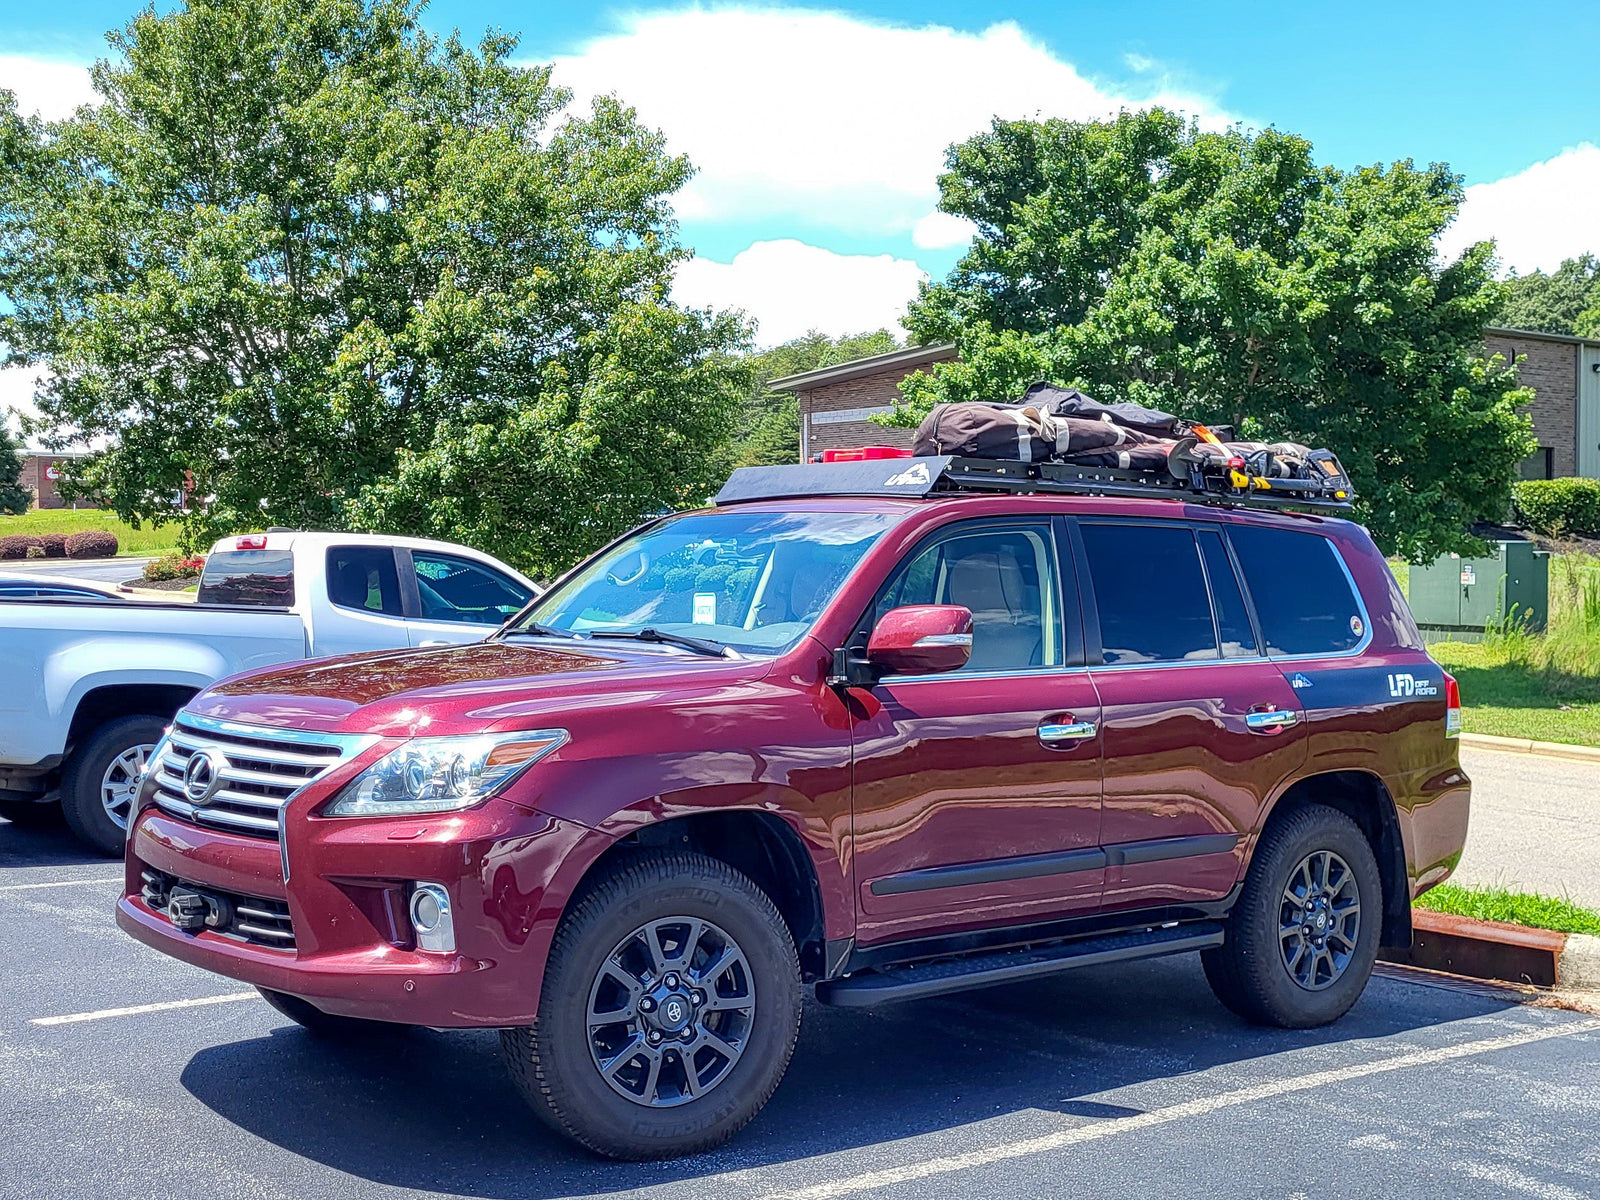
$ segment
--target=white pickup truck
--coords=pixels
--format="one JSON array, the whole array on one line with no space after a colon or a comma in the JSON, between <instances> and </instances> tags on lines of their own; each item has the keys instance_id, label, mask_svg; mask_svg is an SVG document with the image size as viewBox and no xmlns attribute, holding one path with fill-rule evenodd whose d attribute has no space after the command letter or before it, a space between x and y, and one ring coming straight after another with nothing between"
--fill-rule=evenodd
<instances>
[{"instance_id":1,"label":"white pickup truck","mask_svg":"<svg viewBox=\"0 0 1600 1200\"><path fill-rule=\"evenodd\" d=\"M174 713L203 687L229 674L286 661L374 650L479 641L539 593L537 584L490 556L453 544L417 539L355 534L270 531L219 540L208 556L194 603L137 603L115 600L0 597L0 815L22 825L56 819L56 801L74 833L109 854L121 854L126 815L147 756Z\"/></svg>"}]
</instances>

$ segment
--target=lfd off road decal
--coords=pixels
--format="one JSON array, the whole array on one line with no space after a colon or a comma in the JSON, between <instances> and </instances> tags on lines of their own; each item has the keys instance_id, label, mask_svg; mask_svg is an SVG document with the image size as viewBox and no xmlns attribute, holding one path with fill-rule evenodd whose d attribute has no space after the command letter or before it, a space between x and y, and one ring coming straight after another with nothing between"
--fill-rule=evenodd
<instances>
[{"instance_id":1,"label":"lfd off road decal","mask_svg":"<svg viewBox=\"0 0 1600 1200\"><path fill-rule=\"evenodd\" d=\"M1327 709L1376 708L1399 703L1438 701L1444 690L1442 672L1436 667L1414 665L1402 670L1385 667L1357 667L1311 670L1285 671L1285 678L1294 689L1296 698L1307 712Z\"/></svg>"}]
</instances>

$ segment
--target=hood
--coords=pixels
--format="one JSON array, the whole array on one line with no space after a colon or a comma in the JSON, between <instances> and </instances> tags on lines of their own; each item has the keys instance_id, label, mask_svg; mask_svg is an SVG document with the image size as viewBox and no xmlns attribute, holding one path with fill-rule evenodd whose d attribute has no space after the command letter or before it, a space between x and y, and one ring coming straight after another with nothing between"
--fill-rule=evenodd
<instances>
[{"instance_id":1,"label":"hood","mask_svg":"<svg viewBox=\"0 0 1600 1200\"><path fill-rule=\"evenodd\" d=\"M542 714L623 701L628 697L760 679L773 667L768 659L721 659L667 651L537 645L485 641L468 645L359 654L263 669L235 676L210 687L185 707L196 715L276 727L397 736L486 732L503 721L528 722Z\"/></svg>"}]
</instances>

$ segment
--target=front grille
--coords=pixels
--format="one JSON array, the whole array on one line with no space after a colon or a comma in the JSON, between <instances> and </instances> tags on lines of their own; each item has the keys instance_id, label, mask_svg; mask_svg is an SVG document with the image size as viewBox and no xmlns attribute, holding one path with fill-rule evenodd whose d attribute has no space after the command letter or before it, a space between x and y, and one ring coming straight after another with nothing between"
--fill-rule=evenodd
<instances>
[{"instance_id":1,"label":"front grille","mask_svg":"<svg viewBox=\"0 0 1600 1200\"><path fill-rule=\"evenodd\" d=\"M298 791L372 743L372 737L313 733L216 721L179 713L150 769L154 772L154 802L163 812L198 825L273 840L279 839L282 809ZM207 760L191 771L191 760L200 754Z\"/></svg>"},{"instance_id":2,"label":"front grille","mask_svg":"<svg viewBox=\"0 0 1600 1200\"><path fill-rule=\"evenodd\" d=\"M204 914L200 928L256 945L292 951L296 944L287 902L281 900L249 896L188 882L162 872L147 868L142 871L142 899L154 910L168 915L174 892L198 896L203 902Z\"/></svg>"}]
</instances>

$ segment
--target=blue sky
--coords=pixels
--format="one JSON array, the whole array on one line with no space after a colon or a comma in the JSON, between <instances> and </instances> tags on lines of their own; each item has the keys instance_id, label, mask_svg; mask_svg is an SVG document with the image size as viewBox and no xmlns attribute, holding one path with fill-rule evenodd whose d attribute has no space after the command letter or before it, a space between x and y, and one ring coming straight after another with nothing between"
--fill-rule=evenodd
<instances>
[{"instance_id":1,"label":"blue sky","mask_svg":"<svg viewBox=\"0 0 1600 1200\"><path fill-rule=\"evenodd\" d=\"M1595 4L1349 3L1340 6L1226 3L864 3L838 7L652 4L629 6L435 0L423 18L434 29L521 31L524 58L557 63L557 76L580 94L614 90L702 168L679 202L684 236L700 255L678 278L685 302L742 307L758 319L763 343L813 327L839 332L894 322L922 275L941 276L961 254L967 230L933 214L942 147L979 129L991 114L1088 117L1160 99L1212 123L1272 124L1311 138L1319 160L1342 166L1405 158L1447 161L1473 185L1459 227L1444 239L1443 254L1480 237L1496 237L1506 269L1552 268L1562 257L1600 247L1600 73ZM103 51L102 32L126 19L131 2L65 3L0 7L0 83L47 114L83 96L81 66Z\"/></svg>"}]
</instances>

